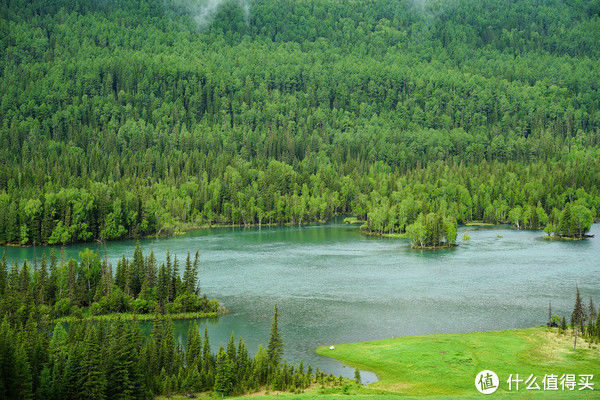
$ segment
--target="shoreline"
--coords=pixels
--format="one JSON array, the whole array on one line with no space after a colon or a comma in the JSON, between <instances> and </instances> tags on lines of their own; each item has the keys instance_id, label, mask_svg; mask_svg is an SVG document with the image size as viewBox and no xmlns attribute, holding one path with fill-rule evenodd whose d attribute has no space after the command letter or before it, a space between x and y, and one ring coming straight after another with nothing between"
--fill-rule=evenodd
<instances>
[{"instance_id":1,"label":"shoreline","mask_svg":"<svg viewBox=\"0 0 600 400\"><path fill-rule=\"evenodd\" d=\"M216 312L188 312L169 314L160 314L154 313L150 314L122 313L116 313L97 315L92 315L80 317L72 316L67 316L54 319L49 322L53 324L85 322L89 321L93 322L100 321L116 321L120 320L125 321L143 321L166 320L170 319L174 321L179 320L204 319L217 318L227 314L231 311L226 309Z\"/></svg>"},{"instance_id":2,"label":"shoreline","mask_svg":"<svg viewBox=\"0 0 600 400\"><path fill-rule=\"evenodd\" d=\"M326 225L332 219L342 217L342 215L335 215L331 219L326 221L322 220L305 223L285 223L281 224L277 223L253 224L206 224L185 226L174 232L148 235L140 237L134 237L111 240L103 242L99 240L87 241L76 241L65 244L44 244L36 245L30 244L8 243L0 244L0 249L4 247L9 248L53 247L58 247L89 243L108 243L132 240L140 240L157 239L176 238L187 234L194 231L202 231L215 229L234 228L239 229L269 227L292 227L296 226L300 227ZM366 221L359 220L355 217L345 217L341 223L353 226L359 226L360 233L366 236L385 238L402 239L408 239L407 233L394 232L390 233L381 233L364 229L361 227ZM505 222L493 223L488 223L477 220L473 220L457 226L460 228L465 228L484 227L491 228L504 225L509 225ZM540 237L547 240L562 240L566 241L575 240L582 240L595 237L587 234L580 238L546 236ZM535 229L528 229L520 228L510 225L507 229L523 231L538 231L543 232L543 228ZM593 223L599 223L600 221L594 221Z\"/></svg>"},{"instance_id":3,"label":"shoreline","mask_svg":"<svg viewBox=\"0 0 600 400\"><path fill-rule=\"evenodd\" d=\"M493 370L505 381L509 374L520 373L535 374L540 379L547 373L582 373L600 368L600 346L581 337L577 341L577 350L573 350L573 340L570 326L564 334L558 328L539 325L532 327L479 332L449 333L402 336L377 340L319 346L314 350L316 354L333 359L351 368L371 372L377 376L378 381L363 387L363 394L373 394L383 391L390 394L426 398L430 396L452 396L456 398L479 395L473 385L473 379L479 370ZM497 396L512 395L519 399L519 393L510 393L506 385L500 385Z\"/></svg>"},{"instance_id":4,"label":"shoreline","mask_svg":"<svg viewBox=\"0 0 600 400\"><path fill-rule=\"evenodd\" d=\"M200 231L216 229L233 228L240 228L283 227L292 227L296 226L301 227L315 225L323 225L328 223L328 221L314 221L306 223L285 223L281 224L277 223L249 224L206 224L187 226L180 228L176 231L171 233L162 233L136 237L129 237L104 241L100 240L82 241L75 241L64 244L57 243L53 244L30 244L8 243L0 244L0 249L4 247L11 248L53 247L71 246L69 245L92 243L97 244L119 242L131 240L140 240L159 239L174 238L179 237L194 231ZM339 217L338 215L331 218Z\"/></svg>"}]
</instances>

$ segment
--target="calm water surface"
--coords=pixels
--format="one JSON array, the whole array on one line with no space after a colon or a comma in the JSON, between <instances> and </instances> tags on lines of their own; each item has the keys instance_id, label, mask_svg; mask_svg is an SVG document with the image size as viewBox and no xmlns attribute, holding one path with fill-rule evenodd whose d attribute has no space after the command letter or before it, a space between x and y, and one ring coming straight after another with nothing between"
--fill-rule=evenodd
<instances>
[{"instance_id":1,"label":"calm water surface","mask_svg":"<svg viewBox=\"0 0 600 400\"><path fill-rule=\"evenodd\" d=\"M202 330L207 323L213 347L227 342L232 332L246 339L250 351L255 352L259 344L267 344L274 304L278 303L287 360L297 362L301 359L335 375L353 376L353 370L314 353L315 346L370 340L405 335L476 331L526 327L546 323L549 301L555 313L569 314L574 301L575 286L579 285L587 304L590 294L600 305L600 224L595 224L591 229L596 238L575 242L548 241L541 239L543 232L518 231L503 227L469 229L471 240L454 249L429 252L409 249L406 240L369 238L361 235L355 227L333 223L321 226L264 228L260 229L224 229L194 232L182 237L141 241L144 251L153 249L158 259L163 261L167 250L178 255L182 265L187 251L201 253L200 282L202 291L210 297L216 297L233 312L215 321L196 321ZM132 257L135 241L108 243L107 256L114 266L123 254ZM19 260L34 257L33 248L6 248L8 258ZM74 257L86 247L101 249L98 244L71 245L62 250L64 257ZM184 336L190 321L176 322L177 334ZM362 373L364 381L369 382L376 378L371 374ZM48 249L36 248L37 256ZM467 227L459 231L460 238Z\"/></svg>"}]
</instances>

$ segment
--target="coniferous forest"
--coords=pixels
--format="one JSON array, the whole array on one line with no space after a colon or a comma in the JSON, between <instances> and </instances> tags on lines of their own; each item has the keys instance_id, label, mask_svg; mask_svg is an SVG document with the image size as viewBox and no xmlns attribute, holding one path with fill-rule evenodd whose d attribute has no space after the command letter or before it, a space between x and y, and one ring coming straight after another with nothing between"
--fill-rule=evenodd
<instances>
[{"instance_id":1,"label":"coniferous forest","mask_svg":"<svg viewBox=\"0 0 600 400\"><path fill-rule=\"evenodd\" d=\"M555 237L582 237L600 214L600 67L600 6L597 0L567 1L469 0L414 3L409 1L360 0L349 2L284 0L224 1L209 21L192 0L141 0L89 2L73 0L42 1L2 0L0 4L0 83L0 242L20 245L120 239L172 234L191 228L216 225L302 224L321 221L337 215L355 215L371 233L415 232L431 214L462 224L471 221L510 223L520 229L544 229Z\"/></svg>"},{"instance_id":2,"label":"coniferous forest","mask_svg":"<svg viewBox=\"0 0 600 400\"><path fill-rule=\"evenodd\" d=\"M137 324L127 323L121 320L106 323L86 322L70 324L68 332L62 324L40 328L32 316L23 324L13 324L6 315L0 324L0 384L0 393L3 399L150 399L159 394L188 393L211 391L220 395L241 394L267 386L274 390L298 392L317 382L323 385L339 385L340 380L304 364L292 365L282 360L283 345L277 323L277 310L276 306L270 342L266 351L260 346L255 356L249 356L245 342L232 336L226 346L221 345L216 353L212 352L207 328L202 337L196 322L190 323L185 344L174 336L172 320L155 319L150 336L143 336Z\"/></svg>"}]
</instances>

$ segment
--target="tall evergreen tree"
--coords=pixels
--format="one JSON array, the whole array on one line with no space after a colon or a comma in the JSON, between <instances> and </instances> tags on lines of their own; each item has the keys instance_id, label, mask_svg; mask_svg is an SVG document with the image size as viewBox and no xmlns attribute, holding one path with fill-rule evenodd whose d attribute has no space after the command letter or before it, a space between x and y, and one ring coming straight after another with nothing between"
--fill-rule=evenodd
<instances>
[{"instance_id":1,"label":"tall evergreen tree","mask_svg":"<svg viewBox=\"0 0 600 400\"><path fill-rule=\"evenodd\" d=\"M270 337L267 350L268 358L270 365L274 367L278 366L283 355L283 342L280 330L278 324L278 305L275 305L274 312L273 320L271 328Z\"/></svg>"},{"instance_id":2,"label":"tall evergreen tree","mask_svg":"<svg viewBox=\"0 0 600 400\"><path fill-rule=\"evenodd\" d=\"M572 314L572 322L574 333L574 348L576 348L577 340L577 333L579 325L583 324L585 317L585 312L582 299L580 293L578 286L576 289L576 299L574 307Z\"/></svg>"},{"instance_id":3,"label":"tall evergreen tree","mask_svg":"<svg viewBox=\"0 0 600 400\"><path fill-rule=\"evenodd\" d=\"M222 395L228 395L232 392L234 385L233 379L234 377L233 367L232 363L224 349L223 346L221 346L217 355L215 380L214 387L214 391Z\"/></svg>"}]
</instances>

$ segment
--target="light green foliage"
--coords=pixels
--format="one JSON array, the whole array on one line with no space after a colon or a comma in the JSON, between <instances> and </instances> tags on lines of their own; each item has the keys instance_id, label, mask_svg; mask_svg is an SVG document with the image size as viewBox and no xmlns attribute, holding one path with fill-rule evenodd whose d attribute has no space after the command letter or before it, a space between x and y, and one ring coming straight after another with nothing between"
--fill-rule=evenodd
<instances>
[{"instance_id":1,"label":"light green foliage","mask_svg":"<svg viewBox=\"0 0 600 400\"><path fill-rule=\"evenodd\" d=\"M549 222L545 229L547 234L560 237L582 239L591 227L593 220L593 212L584 205L579 203L567 203L564 209L560 214L557 221L555 215L553 221Z\"/></svg>"}]
</instances>

